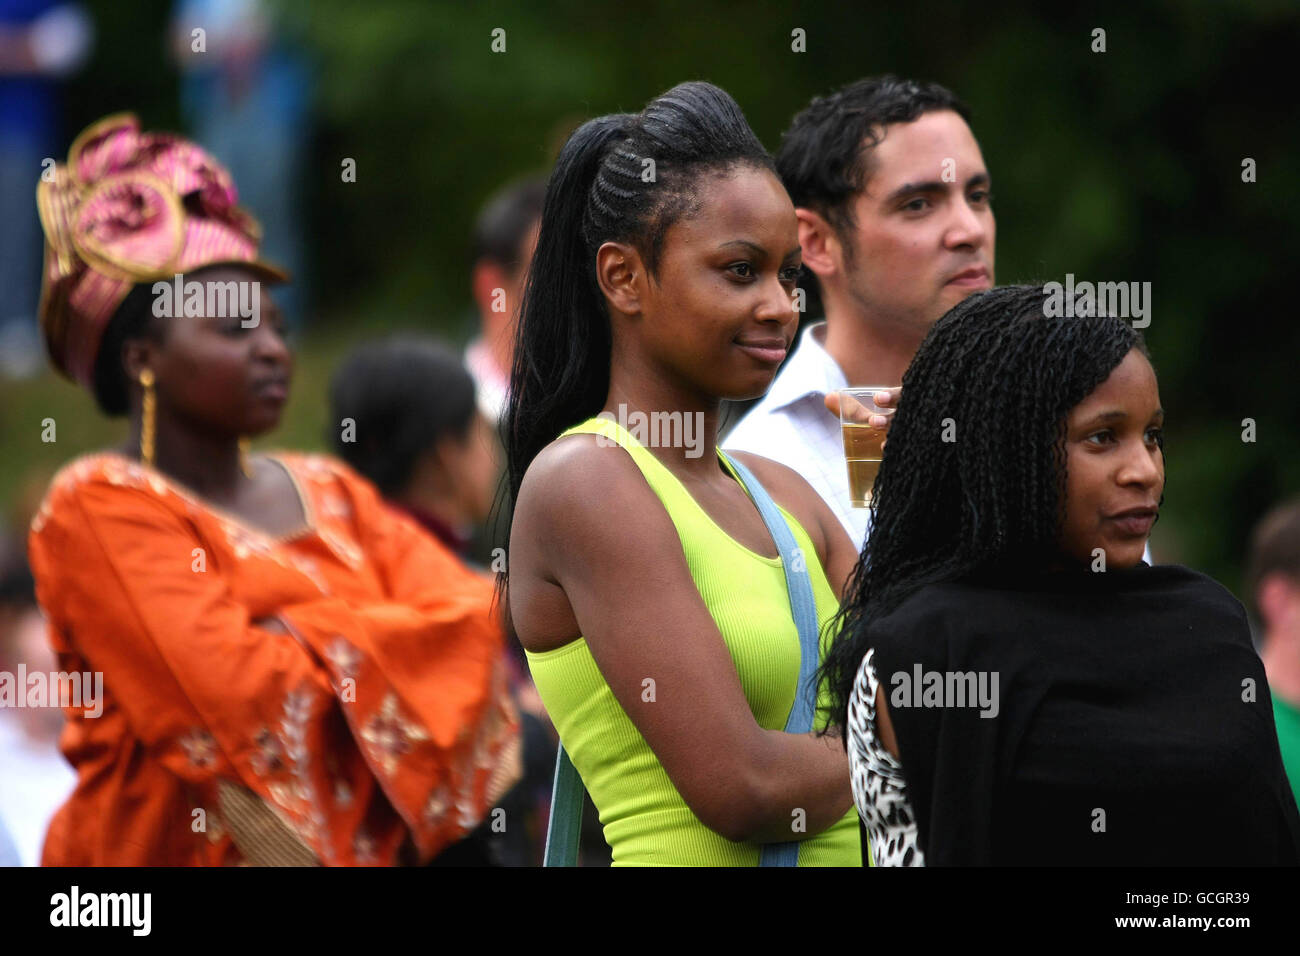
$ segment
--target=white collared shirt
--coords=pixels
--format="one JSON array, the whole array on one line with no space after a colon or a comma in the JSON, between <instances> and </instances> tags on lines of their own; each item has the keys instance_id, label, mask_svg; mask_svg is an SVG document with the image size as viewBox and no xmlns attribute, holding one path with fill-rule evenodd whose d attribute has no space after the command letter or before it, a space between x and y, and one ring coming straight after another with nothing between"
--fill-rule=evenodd
<instances>
[{"instance_id":1,"label":"white collared shirt","mask_svg":"<svg viewBox=\"0 0 1300 956\"><path fill-rule=\"evenodd\" d=\"M480 336L471 341L466 348L463 359L465 367L473 379L476 387L476 400L479 410L489 422L495 426L504 414L509 384L509 375L500 369L485 340Z\"/></svg>"},{"instance_id":2,"label":"white collared shirt","mask_svg":"<svg viewBox=\"0 0 1300 956\"><path fill-rule=\"evenodd\" d=\"M801 332L798 348L779 372L768 392L727 435L721 444L724 450L747 451L783 463L800 474L826 502L861 552L870 531L870 509L852 507L840 421L825 408L824 395L850 386L842 370L824 348L826 321L811 324ZM1144 561L1153 565L1149 544L1144 553Z\"/></svg>"},{"instance_id":3,"label":"white collared shirt","mask_svg":"<svg viewBox=\"0 0 1300 956\"><path fill-rule=\"evenodd\" d=\"M723 449L750 452L783 463L802 475L830 507L860 551L869 531L870 509L851 506L847 466L839 420L824 407L824 395L849 386L844 373L824 348L826 321L811 324L801 333L798 347L759 403L729 432L722 444Z\"/></svg>"}]
</instances>

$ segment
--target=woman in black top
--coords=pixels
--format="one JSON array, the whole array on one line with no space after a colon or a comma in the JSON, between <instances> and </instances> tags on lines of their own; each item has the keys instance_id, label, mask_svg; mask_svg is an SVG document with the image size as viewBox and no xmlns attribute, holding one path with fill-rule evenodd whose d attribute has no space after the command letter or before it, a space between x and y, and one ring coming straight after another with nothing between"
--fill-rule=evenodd
<instances>
[{"instance_id":1,"label":"woman in black top","mask_svg":"<svg viewBox=\"0 0 1300 956\"><path fill-rule=\"evenodd\" d=\"M1141 556L1165 490L1162 417L1154 370L1139 335L1116 317L1059 317L1043 288L1020 285L972 296L935 323L904 377L901 398L874 491L872 529L841 611L843 626L824 665L839 723L846 726L855 795L877 865L1294 864L1300 861L1300 819L1282 767L1268 688L1240 603L1218 582L1181 566L1148 567Z\"/></svg>"}]
</instances>

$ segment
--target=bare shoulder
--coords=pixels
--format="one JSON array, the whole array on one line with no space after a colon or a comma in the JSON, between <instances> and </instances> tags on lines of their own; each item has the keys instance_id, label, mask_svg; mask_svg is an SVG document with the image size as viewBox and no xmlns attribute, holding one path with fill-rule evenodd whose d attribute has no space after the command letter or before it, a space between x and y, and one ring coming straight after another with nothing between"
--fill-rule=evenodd
<instances>
[{"instance_id":1,"label":"bare shoulder","mask_svg":"<svg viewBox=\"0 0 1300 956\"><path fill-rule=\"evenodd\" d=\"M846 584L858 557L858 550L831 508L803 476L788 466L750 452L729 452L738 460L750 468L772 497L799 521L813 542L821 564L836 595L842 599Z\"/></svg>"},{"instance_id":2,"label":"bare shoulder","mask_svg":"<svg viewBox=\"0 0 1300 956\"><path fill-rule=\"evenodd\" d=\"M520 487L512 524L509 564L512 581L529 579L554 585L571 585L590 576L588 564L596 554L605 556L638 545L652 546L675 535L675 528L628 452L615 444L601 443L595 434L578 434L559 438L544 448L528 467Z\"/></svg>"},{"instance_id":3,"label":"bare shoulder","mask_svg":"<svg viewBox=\"0 0 1300 956\"><path fill-rule=\"evenodd\" d=\"M829 510L819 495L801 474L786 465L751 452L729 450L728 455L748 466L774 500L802 522L806 530L816 541L817 533L823 526L822 509Z\"/></svg>"},{"instance_id":4,"label":"bare shoulder","mask_svg":"<svg viewBox=\"0 0 1300 956\"><path fill-rule=\"evenodd\" d=\"M739 460L750 468L765 486L776 484L783 487L806 488L808 494L815 494L804 478L797 472L785 464L749 451L726 449L728 455L734 459Z\"/></svg>"},{"instance_id":5,"label":"bare shoulder","mask_svg":"<svg viewBox=\"0 0 1300 956\"><path fill-rule=\"evenodd\" d=\"M629 454L616 445L601 442L596 434L576 434L559 438L545 447L528 466L521 485L515 510L516 521L521 514L559 530L572 523L565 517L628 496L639 500L652 493Z\"/></svg>"},{"instance_id":6,"label":"bare shoulder","mask_svg":"<svg viewBox=\"0 0 1300 956\"><path fill-rule=\"evenodd\" d=\"M628 616L660 621L676 601L700 603L673 521L627 451L615 444L598 443L594 434L567 436L544 449L527 469L515 510L508 561L511 611L516 633L525 647L534 651L548 650L583 635L601 663L602 648L618 645L627 627ZM655 599L639 612L637 602L650 593ZM709 612L700 607L705 621Z\"/></svg>"}]
</instances>

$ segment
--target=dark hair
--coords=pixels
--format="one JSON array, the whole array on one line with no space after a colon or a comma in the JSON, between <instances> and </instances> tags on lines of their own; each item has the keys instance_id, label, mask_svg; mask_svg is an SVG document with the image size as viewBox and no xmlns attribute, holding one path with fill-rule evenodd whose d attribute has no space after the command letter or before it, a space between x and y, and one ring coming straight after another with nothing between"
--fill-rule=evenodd
<instances>
[{"instance_id":1,"label":"dark hair","mask_svg":"<svg viewBox=\"0 0 1300 956\"><path fill-rule=\"evenodd\" d=\"M473 261L485 259L498 265L511 274L515 273L522 263L524 251L523 246L529 230L541 218L546 185L544 177L536 176L516 181L502 188L491 197L480 212L474 228L472 243Z\"/></svg>"},{"instance_id":2,"label":"dark hair","mask_svg":"<svg viewBox=\"0 0 1300 956\"><path fill-rule=\"evenodd\" d=\"M129 390L123 362L123 346L130 340L148 338L161 343L165 334L165 322L156 319L153 313L153 283L139 283L134 286L106 324L94 362L92 392L97 405L104 414L114 417L125 415L129 410Z\"/></svg>"},{"instance_id":3,"label":"dark hair","mask_svg":"<svg viewBox=\"0 0 1300 956\"><path fill-rule=\"evenodd\" d=\"M1251 536L1246 576L1248 602L1258 613L1257 598L1258 588L1266 576L1279 571L1300 584L1300 497L1276 506L1257 524Z\"/></svg>"},{"instance_id":4,"label":"dark hair","mask_svg":"<svg viewBox=\"0 0 1300 956\"><path fill-rule=\"evenodd\" d=\"M352 351L333 373L329 390L331 414L330 436L337 454L390 497L405 492L419 458L447 435L462 439L468 433L476 410L474 382L457 355L438 341L419 336L399 335L377 342L367 343ZM355 441L345 441L341 423L353 419Z\"/></svg>"},{"instance_id":5,"label":"dark hair","mask_svg":"<svg viewBox=\"0 0 1300 956\"><path fill-rule=\"evenodd\" d=\"M862 191L870 174L872 149L883 139L885 125L910 122L927 112L953 110L969 123L971 111L947 89L935 83L919 83L889 75L858 80L824 97L816 98L796 116L782 139L775 165L795 206L816 210L846 241L853 226L852 199Z\"/></svg>"},{"instance_id":6,"label":"dark hair","mask_svg":"<svg viewBox=\"0 0 1300 956\"><path fill-rule=\"evenodd\" d=\"M750 128L734 99L722 89L702 81L678 85L649 103L640 114L611 114L590 120L576 130L562 148L548 183L538 243L526 287L516 336L510 388L503 420L503 437L507 458L507 492L512 503L517 497L526 470L538 453L564 430L598 413L608 396L611 354L611 333L606 304L595 275L595 252L607 241L628 242L640 252L652 277L656 275L666 231L675 222L698 209L702 202L699 186L704 177L744 164L774 171L773 161ZM509 570L498 581L504 588Z\"/></svg>"},{"instance_id":7,"label":"dark hair","mask_svg":"<svg viewBox=\"0 0 1300 956\"><path fill-rule=\"evenodd\" d=\"M858 669L867 649L866 626L926 585L954 580L975 571L999 573L1038 566L1058 552L1066 501L1066 425L1068 413L1109 377L1133 347L1150 357L1139 333L1115 317L1046 318L1044 288L1024 285L998 288L970 296L936 321L903 376L901 397L873 491L871 531L852 576L838 615L829 626L837 633L818 675L829 683L831 725L842 726ZM945 430L955 427L957 440L944 440Z\"/></svg>"},{"instance_id":8,"label":"dark hair","mask_svg":"<svg viewBox=\"0 0 1300 956\"><path fill-rule=\"evenodd\" d=\"M698 183L705 174L747 163L772 170L772 161L749 127L736 102L724 91L703 81L680 84L651 102L640 114L614 114L591 119L576 130L563 147L548 184L538 245L524 295L504 424L511 497L517 495L525 471L538 452L565 429L599 412L608 392L611 337L608 315L595 275L595 253L605 241L629 242L640 251L652 276L656 273L667 228L699 205Z\"/></svg>"}]
</instances>

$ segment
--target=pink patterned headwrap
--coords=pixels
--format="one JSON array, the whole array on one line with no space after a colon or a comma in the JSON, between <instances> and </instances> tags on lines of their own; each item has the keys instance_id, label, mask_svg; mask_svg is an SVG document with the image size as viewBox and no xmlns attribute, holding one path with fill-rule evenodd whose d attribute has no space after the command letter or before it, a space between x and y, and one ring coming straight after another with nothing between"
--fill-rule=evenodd
<instances>
[{"instance_id":1,"label":"pink patterned headwrap","mask_svg":"<svg viewBox=\"0 0 1300 956\"><path fill-rule=\"evenodd\" d=\"M286 281L285 273L256 258L262 230L254 218L237 206L237 190L227 170L198 146L170 133L141 133L136 116L124 113L107 117L85 129L72 144L66 165L55 165L51 182L43 177L37 188L37 205L47 241L39 318L53 364L65 375L91 389L95 360L105 326L134 284L161 280L208 266L231 264L244 265L269 281Z\"/></svg>"}]
</instances>

